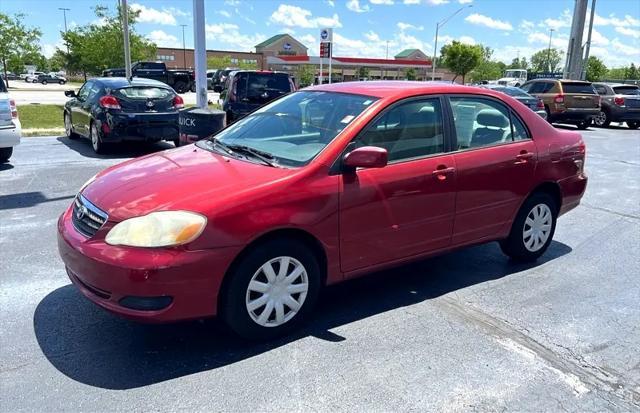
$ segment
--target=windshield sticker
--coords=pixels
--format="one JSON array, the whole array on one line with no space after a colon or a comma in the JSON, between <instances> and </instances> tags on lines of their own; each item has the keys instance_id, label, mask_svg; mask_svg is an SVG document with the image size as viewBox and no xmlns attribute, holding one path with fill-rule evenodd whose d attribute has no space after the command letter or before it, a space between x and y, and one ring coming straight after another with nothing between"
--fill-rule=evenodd
<instances>
[{"instance_id":1,"label":"windshield sticker","mask_svg":"<svg viewBox=\"0 0 640 413\"><path fill-rule=\"evenodd\" d=\"M351 115L346 115L341 121L341 123L346 124L353 120L355 116Z\"/></svg>"},{"instance_id":2,"label":"windshield sticker","mask_svg":"<svg viewBox=\"0 0 640 413\"><path fill-rule=\"evenodd\" d=\"M362 103L365 107L366 106L372 103L374 101L370 100L367 100Z\"/></svg>"}]
</instances>

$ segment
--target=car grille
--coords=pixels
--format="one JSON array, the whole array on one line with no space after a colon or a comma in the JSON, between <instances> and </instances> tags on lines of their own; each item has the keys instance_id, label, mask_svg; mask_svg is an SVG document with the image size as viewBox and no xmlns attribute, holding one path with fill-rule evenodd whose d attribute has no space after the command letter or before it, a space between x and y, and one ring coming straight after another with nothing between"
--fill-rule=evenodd
<instances>
[{"instance_id":1,"label":"car grille","mask_svg":"<svg viewBox=\"0 0 640 413\"><path fill-rule=\"evenodd\" d=\"M80 194L74 199L72 221L75 228L82 234L88 237L93 236L102 226L108 220L108 215L90 202L86 198Z\"/></svg>"}]
</instances>

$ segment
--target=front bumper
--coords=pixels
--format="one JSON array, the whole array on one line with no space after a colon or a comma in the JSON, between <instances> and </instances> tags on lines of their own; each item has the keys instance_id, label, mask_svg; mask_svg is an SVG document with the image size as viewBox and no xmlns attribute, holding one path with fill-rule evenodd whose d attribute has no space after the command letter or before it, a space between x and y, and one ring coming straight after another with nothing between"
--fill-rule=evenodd
<instances>
[{"instance_id":1,"label":"front bumper","mask_svg":"<svg viewBox=\"0 0 640 413\"><path fill-rule=\"evenodd\" d=\"M104 309L129 319L146 322L167 322L206 317L216 315L218 294L224 274L240 248L191 251L183 248L140 248L113 246L104 243L104 235L113 225L109 222L91 238L86 238L75 229L71 220L71 208L58 219L58 249L70 279L83 295ZM138 303L145 300L159 305L147 310L130 308L132 300Z\"/></svg>"},{"instance_id":2,"label":"front bumper","mask_svg":"<svg viewBox=\"0 0 640 413\"><path fill-rule=\"evenodd\" d=\"M104 142L139 141L156 142L162 140L177 140L179 136L178 116L178 112L173 113L141 113L119 114L108 114L106 120L102 126L102 138Z\"/></svg>"}]
</instances>

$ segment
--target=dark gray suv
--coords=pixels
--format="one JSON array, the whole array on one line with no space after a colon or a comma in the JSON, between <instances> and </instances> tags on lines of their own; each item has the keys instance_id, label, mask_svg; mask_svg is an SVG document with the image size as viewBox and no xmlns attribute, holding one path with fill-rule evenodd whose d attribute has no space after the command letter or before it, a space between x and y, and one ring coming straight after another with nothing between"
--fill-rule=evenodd
<instances>
[{"instance_id":1,"label":"dark gray suv","mask_svg":"<svg viewBox=\"0 0 640 413\"><path fill-rule=\"evenodd\" d=\"M594 124L599 127L607 127L612 122L625 122L630 129L636 129L640 127L640 87L636 85L605 83L593 83L593 87L601 97L601 110L598 115L594 118Z\"/></svg>"}]
</instances>

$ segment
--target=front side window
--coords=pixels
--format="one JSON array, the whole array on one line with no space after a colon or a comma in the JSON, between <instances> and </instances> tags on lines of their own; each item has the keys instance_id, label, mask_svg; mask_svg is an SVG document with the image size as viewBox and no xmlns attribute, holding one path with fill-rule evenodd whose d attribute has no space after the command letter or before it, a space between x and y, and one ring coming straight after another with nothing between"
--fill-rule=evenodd
<instances>
[{"instance_id":1,"label":"front side window","mask_svg":"<svg viewBox=\"0 0 640 413\"><path fill-rule=\"evenodd\" d=\"M269 104L241 119L219 133L214 137L221 143L230 147L240 145L257 150L273 158L274 162L282 166L293 167L303 166L309 162L322 150L345 128L377 99L369 96L330 92L316 92L306 91L293 93ZM207 150L208 147L199 145Z\"/></svg>"},{"instance_id":2,"label":"front side window","mask_svg":"<svg viewBox=\"0 0 640 413\"><path fill-rule=\"evenodd\" d=\"M457 149L462 150L472 148L477 148L511 142L515 140L528 139L528 135L526 129L519 119L503 105L493 100L476 97L450 97L457 138ZM511 119L515 120L513 125Z\"/></svg>"},{"instance_id":3,"label":"front side window","mask_svg":"<svg viewBox=\"0 0 640 413\"><path fill-rule=\"evenodd\" d=\"M427 156L444 152L444 141L442 111L439 98L423 100L406 102L391 108L366 129L356 140L356 146L375 146L385 148L388 153L388 158L390 162Z\"/></svg>"},{"instance_id":4,"label":"front side window","mask_svg":"<svg viewBox=\"0 0 640 413\"><path fill-rule=\"evenodd\" d=\"M82 101L86 100L93 86L94 82L91 81L87 81L81 88L78 93L78 99Z\"/></svg>"}]
</instances>

